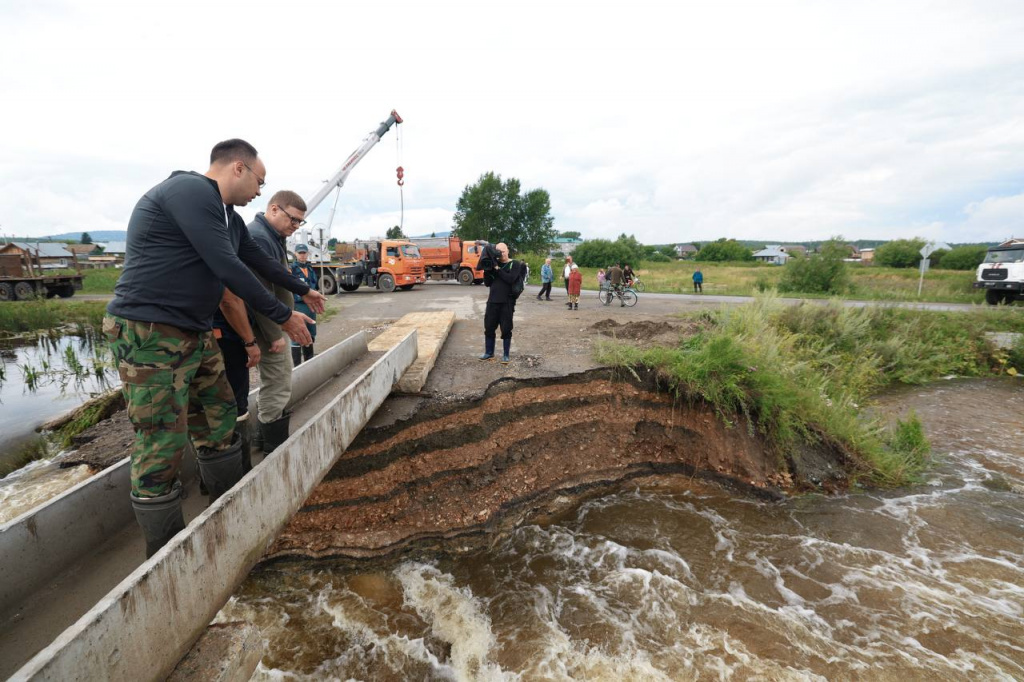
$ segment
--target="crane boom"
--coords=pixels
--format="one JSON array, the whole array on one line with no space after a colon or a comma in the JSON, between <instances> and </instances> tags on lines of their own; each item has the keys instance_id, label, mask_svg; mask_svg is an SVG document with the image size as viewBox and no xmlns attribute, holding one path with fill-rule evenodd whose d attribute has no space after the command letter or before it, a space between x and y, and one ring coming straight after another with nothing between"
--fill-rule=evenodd
<instances>
[{"instance_id":1,"label":"crane boom","mask_svg":"<svg viewBox=\"0 0 1024 682\"><path fill-rule=\"evenodd\" d=\"M347 159L331 178L324 183L314 194L311 198L306 200L308 214L312 213L335 188L341 189L351 171L388 131L395 124L401 124L403 120L396 111L392 110L388 118L366 137L359 146ZM333 220L333 209L331 219L328 223L328 231Z\"/></svg>"}]
</instances>

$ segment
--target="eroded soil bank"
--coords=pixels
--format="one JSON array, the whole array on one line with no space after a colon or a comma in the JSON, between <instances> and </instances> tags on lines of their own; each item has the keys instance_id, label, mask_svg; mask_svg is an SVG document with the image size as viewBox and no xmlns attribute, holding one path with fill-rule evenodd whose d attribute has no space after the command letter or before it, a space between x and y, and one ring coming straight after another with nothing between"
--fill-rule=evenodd
<instances>
[{"instance_id":1,"label":"eroded soil bank","mask_svg":"<svg viewBox=\"0 0 1024 682\"><path fill-rule=\"evenodd\" d=\"M798 486L843 488L847 480L840 454L808 447L794 458L769 452L758 437L742 426L729 427L707 406L676 401L649 376L639 378L603 368L556 379L501 380L491 385L482 397L431 405L405 421L362 432L268 550L266 559L376 558L411 549L427 549L443 544L446 551L467 549L492 539L495 533L537 513L576 503L583 495L606 491L625 481L658 475L679 474L715 480L760 497L777 497Z\"/></svg>"}]
</instances>

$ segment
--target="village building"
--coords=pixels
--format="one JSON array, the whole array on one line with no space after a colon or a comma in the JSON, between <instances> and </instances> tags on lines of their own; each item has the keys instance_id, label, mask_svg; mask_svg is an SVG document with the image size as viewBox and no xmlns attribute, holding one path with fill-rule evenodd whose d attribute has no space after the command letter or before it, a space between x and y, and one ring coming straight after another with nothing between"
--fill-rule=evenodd
<instances>
[{"instance_id":1,"label":"village building","mask_svg":"<svg viewBox=\"0 0 1024 682\"><path fill-rule=\"evenodd\" d=\"M75 267L75 255L66 249L65 244L57 242L10 242L0 246L0 255L15 255L28 257L34 266L47 270L67 269Z\"/></svg>"}]
</instances>

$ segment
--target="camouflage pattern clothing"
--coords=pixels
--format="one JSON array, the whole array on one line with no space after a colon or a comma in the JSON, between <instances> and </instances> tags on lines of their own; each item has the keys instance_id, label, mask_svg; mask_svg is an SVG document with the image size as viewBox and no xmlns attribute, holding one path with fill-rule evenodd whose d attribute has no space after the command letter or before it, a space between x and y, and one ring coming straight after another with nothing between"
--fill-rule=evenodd
<instances>
[{"instance_id":1,"label":"camouflage pattern clothing","mask_svg":"<svg viewBox=\"0 0 1024 682\"><path fill-rule=\"evenodd\" d=\"M131 458L132 493L139 497L153 497L168 494L177 475L190 436L196 448L206 446L220 451L230 446L237 416L235 400L225 375L223 359L212 332L189 331L165 324L134 321L108 314L103 319L103 330L118 366L129 417L136 435Z\"/></svg>"}]
</instances>

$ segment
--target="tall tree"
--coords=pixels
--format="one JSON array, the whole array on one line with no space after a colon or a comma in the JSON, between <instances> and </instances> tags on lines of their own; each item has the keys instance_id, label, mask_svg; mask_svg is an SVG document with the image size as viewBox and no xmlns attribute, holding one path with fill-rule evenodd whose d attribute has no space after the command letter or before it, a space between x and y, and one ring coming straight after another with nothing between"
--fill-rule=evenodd
<instances>
[{"instance_id":1,"label":"tall tree","mask_svg":"<svg viewBox=\"0 0 1024 682\"><path fill-rule=\"evenodd\" d=\"M394 227L388 229L386 235L386 239L405 239L406 237L399 226L395 225Z\"/></svg>"},{"instance_id":2,"label":"tall tree","mask_svg":"<svg viewBox=\"0 0 1024 682\"><path fill-rule=\"evenodd\" d=\"M519 179L511 178L503 181L500 175L489 172L480 176L476 184L466 186L457 204L453 222L453 235L465 240L483 239L493 243L506 242L516 250L525 252L546 250L554 238L553 219L550 213L550 196L546 190L534 189L522 194Z\"/></svg>"},{"instance_id":3,"label":"tall tree","mask_svg":"<svg viewBox=\"0 0 1024 682\"><path fill-rule=\"evenodd\" d=\"M83 232L81 236L80 243L83 244L91 244L94 242L88 232Z\"/></svg>"}]
</instances>

